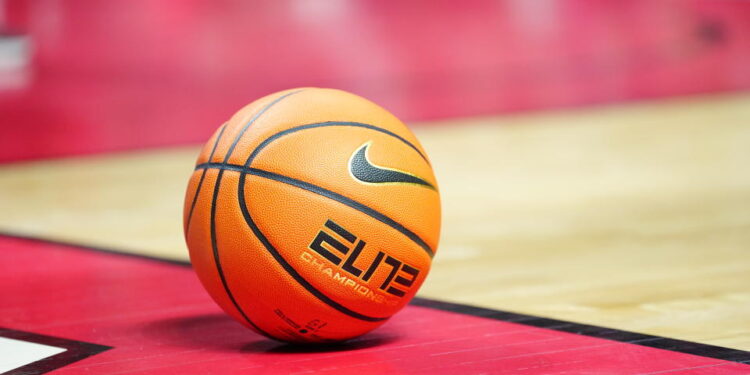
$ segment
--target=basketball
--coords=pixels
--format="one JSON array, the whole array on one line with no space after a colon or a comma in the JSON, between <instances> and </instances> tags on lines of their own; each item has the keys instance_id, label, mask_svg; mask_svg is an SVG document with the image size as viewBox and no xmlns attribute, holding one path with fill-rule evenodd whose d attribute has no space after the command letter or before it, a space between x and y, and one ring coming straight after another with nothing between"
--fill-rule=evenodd
<instances>
[{"instance_id":1,"label":"basketball","mask_svg":"<svg viewBox=\"0 0 750 375\"><path fill-rule=\"evenodd\" d=\"M184 207L184 232L194 270L208 293L224 311L242 324L270 338L288 342L335 342L357 337L383 324L411 300L427 276L438 244L440 228L440 199L437 184L427 155L414 134L394 115L364 98L340 90L316 88L301 88L270 94L242 108L216 131L201 151L188 185Z\"/></svg>"}]
</instances>

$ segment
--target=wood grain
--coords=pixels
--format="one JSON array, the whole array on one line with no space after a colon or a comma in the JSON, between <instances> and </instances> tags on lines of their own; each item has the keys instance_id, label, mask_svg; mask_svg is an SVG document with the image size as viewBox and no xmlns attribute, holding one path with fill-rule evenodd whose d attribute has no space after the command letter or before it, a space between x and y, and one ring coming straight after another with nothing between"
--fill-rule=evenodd
<instances>
[{"instance_id":1,"label":"wood grain","mask_svg":"<svg viewBox=\"0 0 750 375\"><path fill-rule=\"evenodd\" d=\"M423 296L742 349L750 350L750 119L750 93L689 98L597 108L489 118L452 120L416 128L435 166L443 197L445 227L431 276L420 292ZM194 147L0 166L0 231L30 235L120 249L172 259L187 258L182 236L181 213L184 188L198 149Z\"/></svg>"}]
</instances>

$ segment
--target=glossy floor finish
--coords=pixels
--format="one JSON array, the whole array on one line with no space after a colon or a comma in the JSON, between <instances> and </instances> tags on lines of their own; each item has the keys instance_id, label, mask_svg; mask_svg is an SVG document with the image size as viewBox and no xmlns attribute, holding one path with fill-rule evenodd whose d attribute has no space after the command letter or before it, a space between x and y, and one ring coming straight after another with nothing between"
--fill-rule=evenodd
<instances>
[{"instance_id":1,"label":"glossy floor finish","mask_svg":"<svg viewBox=\"0 0 750 375\"><path fill-rule=\"evenodd\" d=\"M16 1L4 2L7 29L30 36L30 64L25 68L0 72L0 161L5 161L178 144L203 141L225 119L243 105L263 95L285 88L304 86L335 87L351 91L376 101L407 121L488 114L750 88L750 3L739 1L540 1L482 1L457 4L450 2L408 3L327 1L322 3L306 0L262 2L142 1Z\"/></svg>"},{"instance_id":2,"label":"glossy floor finish","mask_svg":"<svg viewBox=\"0 0 750 375\"><path fill-rule=\"evenodd\" d=\"M532 326L533 317L510 314L510 323L502 312L483 311L487 316L481 317L435 309L431 303L423 300L407 308L378 330L346 344L327 348L291 346L268 340L244 328L223 313L204 292L191 269L182 265L95 251L56 244L0 236L0 263L12 262L16 266L0 275L0 286L5 290L0 307L0 325L36 335L60 337L85 343L89 356L72 363L60 353L35 364L51 369L60 364L56 374L156 374L219 373L290 374L355 372L359 374L426 374L493 373L536 374L589 372L615 374L677 372L682 373L742 374L749 371L750 353L709 347L671 340L656 344L661 339L581 326L582 334L560 332L566 322L552 322L549 329ZM731 361L702 356L712 354L724 357ZM594 333L612 338L605 339L588 336ZM24 369L34 374L34 365ZM21 278L27 281L21 285L16 282ZM686 354L680 351L688 351L702 355Z\"/></svg>"}]
</instances>

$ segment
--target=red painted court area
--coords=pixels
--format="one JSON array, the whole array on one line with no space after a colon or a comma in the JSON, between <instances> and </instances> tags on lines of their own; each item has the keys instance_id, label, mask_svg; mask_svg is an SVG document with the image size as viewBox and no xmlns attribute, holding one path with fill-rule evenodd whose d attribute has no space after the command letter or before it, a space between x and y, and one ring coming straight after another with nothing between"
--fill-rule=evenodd
<instances>
[{"instance_id":1,"label":"red painted court area","mask_svg":"<svg viewBox=\"0 0 750 375\"><path fill-rule=\"evenodd\" d=\"M190 268L184 265L45 242L2 236L0 240L0 263L10 265L0 275L0 290L4 291L0 304L0 336L25 337L40 335L105 346L81 355L84 359L72 363L63 353L29 365L12 373L35 373L39 368L53 369L62 365L55 374L139 374L328 373L387 374L416 373L445 374L504 373L531 374L581 373L624 374L670 372L685 374L750 374L750 366L736 362L750 361L750 353L625 332L419 299L376 331L345 344L326 348L298 347L271 341L244 328L223 313L207 295ZM673 350L686 351L733 360L727 361Z\"/></svg>"},{"instance_id":2,"label":"red painted court area","mask_svg":"<svg viewBox=\"0 0 750 375\"><path fill-rule=\"evenodd\" d=\"M750 89L750 3L741 1L570 1L550 2L518 1L476 1L460 3L435 1L425 3L280 1L266 2L192 1L19 1L5 2L6 29L29 36L29 64L18 71L0 72L0 162L87 153L202 142L224 120L242 106L259 97L283 89L306 86L335 87L367 97L407 121L567 107L659 97Z\"/></svg>"}]
</instances>

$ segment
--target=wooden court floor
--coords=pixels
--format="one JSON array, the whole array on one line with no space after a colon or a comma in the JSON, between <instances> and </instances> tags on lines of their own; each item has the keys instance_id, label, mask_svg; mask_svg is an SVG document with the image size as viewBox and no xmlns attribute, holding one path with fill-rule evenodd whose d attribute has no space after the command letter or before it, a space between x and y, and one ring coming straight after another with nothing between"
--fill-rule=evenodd
<instances>
[{"instance_id":1,"label":"wooden court floor","mask_svg":"<svg viewBox=\"0 0 750 375\"><path fill-rule=\"evenodd\" d=\"M491 117L444 120L434 126L413 125L434 164L443 197L444 216L442 237L432 272L419 295L427 297L746 350L750 347L750 94L740 93L640 102L603 107ZM97 246L172 259L188 258L182 236L181 213L184 189L199 147L194 146L0 165L0 232L19 234Z\"/></svg>"}]
</instances>

